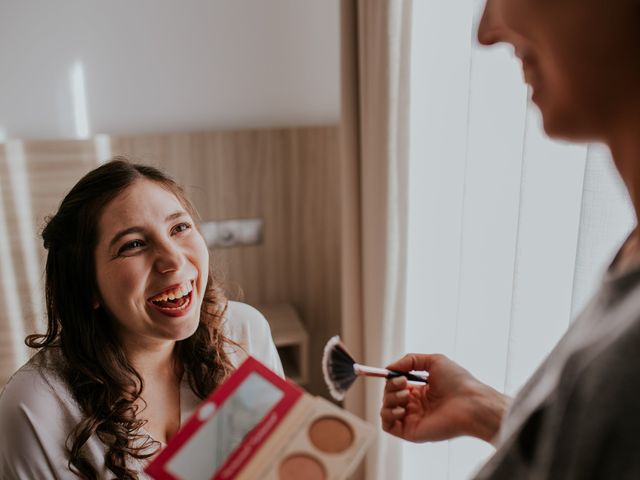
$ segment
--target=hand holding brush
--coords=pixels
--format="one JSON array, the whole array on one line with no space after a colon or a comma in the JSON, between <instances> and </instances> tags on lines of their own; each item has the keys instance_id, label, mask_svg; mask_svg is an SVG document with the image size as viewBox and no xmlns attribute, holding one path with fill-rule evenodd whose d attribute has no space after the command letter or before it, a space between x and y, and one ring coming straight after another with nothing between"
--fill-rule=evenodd
<instances>
[{"instance_id":1,"label":"hand holding brush","mask_svg":"<svg viewBox=\"0 0 640 480\"><path fill-rule=\"evenodd\" d=\"M473 377L469 372L442 354L409 354L388 365L392 368L400 370L426 370L430 373L428 385L410 385L401 377L386 382L380 414L383 430L395 436L414 442L439 441L467 435L479 438L489 442L495 439L503 416L509 402L509 398Z\"/></svg>"},{"instance_id":2,"label":"hand holding brush","mask_svg":"<svg viewBox=\"0 0 640 480\"><path fill-rule=\"evenodd\" d=\"M387 369L358 364L350 354L338 336L334 336L327 343L324 349L322 364L324 377L332 397L337 400L342 400L345 393L355 381L358 376L368 376L389 379L397 377L404 377L411 381L420 382L426 384L428 383L428 374L420 374Z\"/></svg>"}]
</instances>

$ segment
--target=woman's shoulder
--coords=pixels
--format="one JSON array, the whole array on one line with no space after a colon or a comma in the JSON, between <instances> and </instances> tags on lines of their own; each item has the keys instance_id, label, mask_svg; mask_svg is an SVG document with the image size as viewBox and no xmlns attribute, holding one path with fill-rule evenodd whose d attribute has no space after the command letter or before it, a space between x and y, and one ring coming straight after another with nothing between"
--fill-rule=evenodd
<instances>
[{"instance_id":1,"label":"woman's shoulder","mask_svg":"<svg viewBox=\"0 0 640 480\"><path fill-rule=\"evenodd\" d=\"M236 342L241 342L247 339L264 336L270 339L271 337L269 324L263 315L255 308L245 303L234 301L229 301L227 310L225 314L224 327L230 339Z\"/></svg>"},{"instance_id":2,"label":"woman's shoulder","mask_svg":"<svg viewBox=\"0 0 640 480\"><path fill-rule=\"evenodd\" d=\"M7 383L0 394L0 431L11 435L11 442L0 441L0 478L59 478L59 472L66 471L68 458L65 449L65 442L70 432L81 417L81 412L72 399L71 394L58 369L58 351L41 351L16 372Z\"/></svg>"},{"instance_id":3,"label":"woman's shoulder","mask_svg":"<svg viewBox=\"0 0 640 480\"><path fill-rule=\"evenodd\" d=\"M235 366L239 366L247 355L251 355L279 374L283 375L282 365L272 338L270 326L264 316L258 310L251 306L240 302L229 301L223 325L225 336L237 345L231 345L228 352L230 359Z\"/></svg>"},{"instance_id":4,"label":"woman's shoulder","mask_svg":"<svg viewBox=\"0 0 640 480\"><path fill-rule=\"evenodd\" d=\"M28 412L32 415L38 415L49 416L53 411L53 407L62 404L73 403L71 393L63 377L62 371L63 361L59 349L52 347L40 351L12 375L0 394L0 417L9 417L20 411L24 413Z\"/></svg>"},{"instance_id":5,"label":"woman's shoulder","mask_svg":"<svg viewBox=\"0 0 640 480\"><path fill-rule=\"evenodd\" d=\"M25 390L40 389L47 390L52 388L52 384L57 384L62 377L61 360L61 355L57 348L52 348L41 349L23 365L10 377L3 390L3 398L7 392L16 392Z\"/></svg>"}]
</instances>

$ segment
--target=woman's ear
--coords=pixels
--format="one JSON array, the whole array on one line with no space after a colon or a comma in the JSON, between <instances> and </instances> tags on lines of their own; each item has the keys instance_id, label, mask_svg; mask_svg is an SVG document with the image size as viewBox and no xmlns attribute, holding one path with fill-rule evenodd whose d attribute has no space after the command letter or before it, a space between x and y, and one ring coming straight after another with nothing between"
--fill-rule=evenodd
<instances>
[{"instance_id":1,"label":"woman's ear","mask_svg":"<svg viewBox=\"0 0 640 480\"><path fill-rule=\"evenodd\" d=\"M96 310L99 308L100 308L100 301L99 299L95 294L93 298L92 305L93 309Z\"/></svg>"}]
</instances>

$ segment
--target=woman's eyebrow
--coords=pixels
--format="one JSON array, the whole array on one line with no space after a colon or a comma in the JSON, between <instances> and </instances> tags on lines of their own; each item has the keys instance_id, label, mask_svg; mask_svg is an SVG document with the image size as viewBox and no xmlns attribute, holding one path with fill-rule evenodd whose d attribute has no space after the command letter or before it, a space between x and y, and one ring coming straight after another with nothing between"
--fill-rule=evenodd
<instances>
[{"instance_id":1,"label":"woman's eyebrow","mask_svg":"<svg viewBox=\"0 0 640 480\"><path fill-rule=\"evenodd\" d=\"M132 233L139 233L144 231L143 227L135 226L134 227L130 227L122 230L115 234L109 244L109 248L110 248L122 237Z\"/></svg>"},{"instance_id":2,"label":"woman's eyebrow","mask_svg":"<svg viewBox=\"0 0 640 480\"><path fill-rule=\"evenodd\" d=\"M188 216L188 214L186 211L180 210L182 211L177 211L169 215L165 218L165 222L169 222L169 221L173 220L182 216Z\"/></svg>"},{"instance_id":3,"label":"woman's eyebrow","mask_svg":"<svg viewBox=\"0 0 640 480\"><path fill-rule=\"evenodd\" d=\"M109 244L109 249L122 237L132 233L140 233L144 231L144 228L139 226L133 226L122 230L116 233L112 239ZM169 215L165 218L165 223L184 216L188 216L188 212L180 210L182 211L177 211Z\"/></svg>"}]
</instances>

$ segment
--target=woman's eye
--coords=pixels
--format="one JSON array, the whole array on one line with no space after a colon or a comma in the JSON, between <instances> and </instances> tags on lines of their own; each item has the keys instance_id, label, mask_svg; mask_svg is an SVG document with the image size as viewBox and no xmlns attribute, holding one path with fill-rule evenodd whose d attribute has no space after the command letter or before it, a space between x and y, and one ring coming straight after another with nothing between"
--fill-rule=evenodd
<instances>
[{"instance_id":1,"label":"woman's eye","mask_svg":"<svg viewBox=\"0 0 640 480\"><path fill-rule=\"evenodd\" d=\"M119 249L118 254L119 254L132 250L139 248L144 246L144 242L140 240L134 240L125 244Z\"/></svg>"},{"instance_id":2,"label":"woman's eye","mask_svg":"<svg viewBox=\"0 0 640 480\"><path fill-rule=\"evenodd\" d=\"M184 222L177 225L173 228L173 233L180 233L190 229L191 227L192 226L188 223Z\"/></svg>"}]
</instances>

